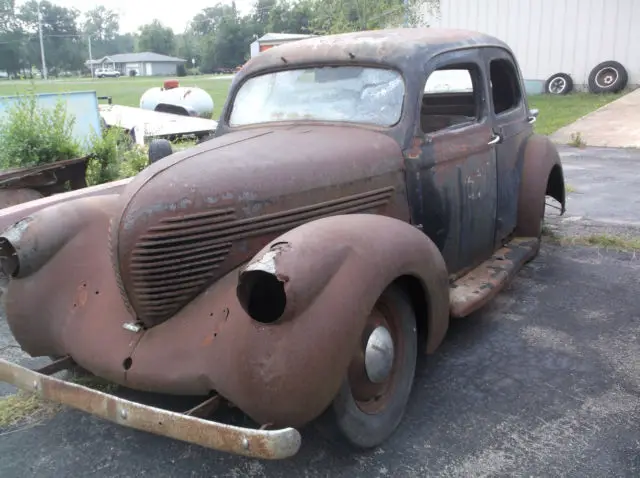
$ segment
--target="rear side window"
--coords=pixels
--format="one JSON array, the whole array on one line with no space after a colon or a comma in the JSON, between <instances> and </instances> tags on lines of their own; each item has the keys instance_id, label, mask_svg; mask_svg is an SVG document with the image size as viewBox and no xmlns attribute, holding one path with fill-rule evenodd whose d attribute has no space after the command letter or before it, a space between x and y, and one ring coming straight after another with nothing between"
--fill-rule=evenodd
<instances>
[{"instance_id":1,"label":"rear side window","mask_svg":"<svg viewBox=\"0 0 640 478\"><path fill-rule=\"evenodd\" d=\"M493 100L494 110L497 115L513 110L519 107L521 103L522 95L517 74L512 62L505 59L497 59L490 62L490 69L491 91Z\"/></svg>"}]
</instances>

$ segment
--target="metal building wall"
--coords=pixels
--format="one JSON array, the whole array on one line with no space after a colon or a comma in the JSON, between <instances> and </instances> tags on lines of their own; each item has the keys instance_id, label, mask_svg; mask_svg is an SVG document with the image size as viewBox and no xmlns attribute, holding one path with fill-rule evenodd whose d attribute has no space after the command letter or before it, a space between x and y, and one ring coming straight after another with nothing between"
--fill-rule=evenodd
<instances>
[{"instance_id":1,"label":"metal building wall","mask_svg":"<svg viewBox=\"0 0 640 478\"><path fill-rule=\"evenodd\" d=\"M441 0L441 18L439 23L443 27L469 29L493 35L509 44L516 55L525 79L535 81L538 85L554 73L563 72L570 74L577 86L586 85L590 70L602 61L613 60L620 62L629 72L629 85L640 85L640 0Z\"/></svg>"}]
</instances>

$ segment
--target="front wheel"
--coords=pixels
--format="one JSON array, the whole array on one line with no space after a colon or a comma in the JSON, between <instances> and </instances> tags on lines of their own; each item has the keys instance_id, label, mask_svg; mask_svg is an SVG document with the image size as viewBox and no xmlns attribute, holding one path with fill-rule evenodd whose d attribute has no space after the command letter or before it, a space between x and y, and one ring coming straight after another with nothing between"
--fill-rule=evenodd
<instances>
[{"instance_id":1,"label":"front wheel","mask_svg":"<svg viewBox=\"0 0 640 478\"><path fill-rule=\"evenodd\" d=\"M400 287L393 285L385 290L378 300L368 319L358 348L355 353L344 381L328 412L341 435L353 446L364 449L380 445L395 431L401 421L412 390L416 365L418 347L415 314L409 298Z\"/></svg>"}]
</instances>

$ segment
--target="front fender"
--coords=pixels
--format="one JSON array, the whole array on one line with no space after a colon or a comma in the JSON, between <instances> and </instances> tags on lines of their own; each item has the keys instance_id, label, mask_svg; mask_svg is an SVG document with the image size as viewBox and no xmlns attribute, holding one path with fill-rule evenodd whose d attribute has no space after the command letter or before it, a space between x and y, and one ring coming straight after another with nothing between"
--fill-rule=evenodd
<instances>
[{"instance_id":1,"label":"front fender","mask_svg":"<svg viewBox=\"0 0 640 478\"><path fill-rule=\"evenodd\" d=\"M19 279L25 278L35 273L45 264L64 246L71 240L98 214L103 214L113 201L117 201L118 195L86 197L43 208L23 218L3 231L0 235L0 256L2 260L2 270L7 276Z\"/></svg>"},{"instance_id":2,"label":"front fender","mask_svg":"<svg viewBox=\"0 0 640 478\"><path fill-rule=\"evenodd\" d=\"M75 201L82 198L108 195L119 194L130 181L131 183L132 178L126 178L124 179L103 184L79 189L36 199L0 209L0 230L4 230L20 220L43 209L71 201Z\"/></svg>"},{"instance_id":3,"label":"front fender","mask_svg":"<svg viewBox=\"0 0 640 478\"><path fill-rule=\"evenodd\" d=\"M428 317L417 317L429 323L429 348L435 348L447 331L449 312L448 277L444 262L438 250L424 234L407 223L384 216L363 214L329 217L310 222L284 234L265 247L247 266L260 262L269 251L277 250L272 270L284 283L289 300L281 317L269 324L257 322L246 313L236 295L239 274L245 273L247 267L228 274L171 319L144 332L129 362L127 381L130 387L156 391L170 390L182 393L204 393L214 389L259 423L270 423L280 426L301 426L321 414L334 398L343 380L368 315L383 290L398 277L412 276L422 283L428 306Z\"/></svg>"},{"instance_id":4,"label":"front fender","mask_svg":"<svg viewBox=\"0 0 640 478\"><path fill-rule=\"evenodd\" d=\"M534 134L527 141L524 151L524 161L518 201L518 211L516 231L516 235L522 237L539 237L541 230L541 219L544 213L545 197L548 193L561 204L561 213L564 213L566 205L564 175L561 160L556 146L545 136Z\"/></svg>"}]
</instances>

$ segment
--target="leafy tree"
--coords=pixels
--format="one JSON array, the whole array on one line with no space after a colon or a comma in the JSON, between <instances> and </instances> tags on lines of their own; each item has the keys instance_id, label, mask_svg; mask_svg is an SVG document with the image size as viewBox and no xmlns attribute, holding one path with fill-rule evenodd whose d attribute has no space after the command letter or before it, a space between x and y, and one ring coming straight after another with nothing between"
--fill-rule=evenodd
<instances>
[{"instance_id":1,"label":"leafy tree","mask_svg":"<svg viewBox=\"0 0 640 478\"><path fill-rule=\"evenodd\" d=\"M84 32L92 36L94 39L102 41L112 41L117 37L119 30L119 16L116 12L109 10L103 6L100 5L85 13L84 28Z\"/></svg>"},{"instance_id":2,"label":"leafy tree","mask_svg":"<svg viewBox=\"0 0 640 478\"><path fill-rule=\"evenodd\" d=\"M79 11L58 6L46 0L40 2L40 10L42 14L42 28L48 68L51 74L55 75L61 71L78 70L82 68L85 56L83 43L78 26ZM39 44L37 40L38 24L38 0L29 0L20 9L18 18L23 28L31 38L26 47L26 56L30 64L41 68Z\"/></svg>"},{"instance_id":3,"label":"leafy tree","mask_svg":"<svg viewBox=\"0 0 640 478\"><path fill-rule=\"evenodd\" d=\"M24 64L22 59L24 56L24 44L26 40L18 22L15 7L15 0L0 0L0 70L4 70L11 75L16 75Z\"/></svg>"},{"instance_id":4,"label":"leafy tree","mask_svg":"<svg viewBox=\"0 0 640 478\"><path fill-rule=\"evenodd\" d=\"M139 28L139 35L137 41L136 50L140 52L147 51L167 55L173 55L176 49L175 35L172 29L163 25L159 20L155 19L150 23Z\"/></svg>"}]
</instances>

